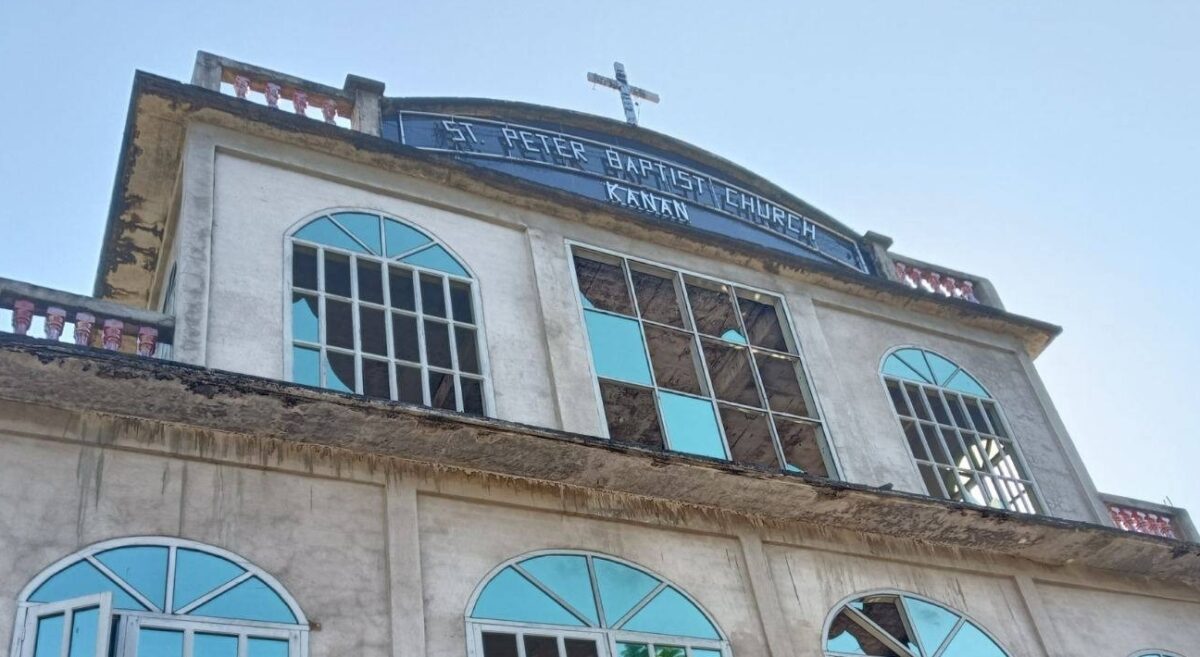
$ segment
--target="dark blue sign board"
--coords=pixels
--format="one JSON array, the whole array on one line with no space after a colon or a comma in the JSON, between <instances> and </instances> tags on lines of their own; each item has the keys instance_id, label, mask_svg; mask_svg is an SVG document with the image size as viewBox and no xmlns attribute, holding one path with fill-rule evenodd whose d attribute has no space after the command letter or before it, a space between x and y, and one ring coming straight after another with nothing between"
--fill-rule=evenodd
<instances>
[{"instance_id":1,"label":"dark blue sign board","mask_svg":"<svg viewBox=\"0 0 1200 657\"><path fill-rule=\"evenodd\" d=\"M561 131L473 117L402 111L395 121L385 121L385 136L417 148L446 153L474 164L695 229L812 258L842 264L865 273L869 272L856 239L828 228L800 212L774 202L700 169L655 155L624 140L568 134Z\"/></svg>"}]
</instances>

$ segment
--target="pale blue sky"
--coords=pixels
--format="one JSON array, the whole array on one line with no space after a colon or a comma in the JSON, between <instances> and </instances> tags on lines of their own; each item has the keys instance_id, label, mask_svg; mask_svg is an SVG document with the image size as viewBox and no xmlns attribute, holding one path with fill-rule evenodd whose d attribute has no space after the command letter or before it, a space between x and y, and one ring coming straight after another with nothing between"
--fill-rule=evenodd
<instances>
[{"instance_id":1,"label":"pale blue sky","mask_svg":"<svg viewBox=\"0 0 1200 657\"><path fill-rule=\"evenodd\" d=\"M1168 496L1200 515L1200 398L1191 381L1200 366L1197 247L1200 132L1200 3L1147 1L761 2L309 2L0 2L0 75L7 81L0 127L0 275L90 293L135 68L186 81L198 48L340 86L347 71L387 82L389 95L478 96L528 101L620 118L617 96L584 80L587 70L610 74L613 59L625 61L633 83L662 94L662 105L642 106L642 124L707 148L767 177L852 226L892 235L900 252L992 278L1011 311L1065 325L1064 334L1036 363L1100 490L1155 500Z\"/></svg>"}]
</instances>

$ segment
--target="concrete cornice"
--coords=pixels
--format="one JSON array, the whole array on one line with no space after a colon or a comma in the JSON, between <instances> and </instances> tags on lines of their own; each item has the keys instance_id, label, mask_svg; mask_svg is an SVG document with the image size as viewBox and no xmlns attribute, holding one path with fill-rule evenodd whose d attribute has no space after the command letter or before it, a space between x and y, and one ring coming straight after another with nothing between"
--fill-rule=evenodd
<instances>
[{"instance_id":1,"label":"concrete cornice","mask_svg":"<svg viewBox=\"0 0 1200 657\"><path fill-rule=\"evenodd\" d=\"M1115 572L1125 576L1172 580L1200 588L1200 544L1171 540L1086 523L993 510L906 493L798 475L768 473L727 463L679 454L663 453L597 438L437 410L334 393L283 382L0 333L0 399L79 412L96 413L311 446L465 472L571 488L596 496L626 496L669 509L685 507L761 525L826 527L876 536L1026 559L1052 566L1076 565Z\"/></svg>"}]
</instances>

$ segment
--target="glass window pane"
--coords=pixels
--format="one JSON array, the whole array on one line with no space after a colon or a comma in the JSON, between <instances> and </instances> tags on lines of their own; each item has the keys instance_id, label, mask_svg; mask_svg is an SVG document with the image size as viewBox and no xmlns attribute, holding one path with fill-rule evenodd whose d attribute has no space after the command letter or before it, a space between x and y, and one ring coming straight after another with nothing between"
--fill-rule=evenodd
<instances>
[{"instance_id":1,"label":"glass window pane","mask_svg":"<svg viewBox=\"0 0 1200 657\"><path fill-rule=\"evenodd\" d=\"M483 390L482 381L466 377L460 377L460 386L462 391L463 401L463 412L482 415L484 413L483 396Z\"/></svg>"},{"instance_id":2,"label":"glass window pane","mask_svg":"<svg viewBox=\"0 0 1200 657\"><path fill-rule=\"evenodd\" d=\"M765 413L748 411L734 407L720 405L720 415L733 460L737 462L775 470L779 469L779 462L775 450L768 419Z\"/></svg>"},{"instance_id":3,"label":"glass window pane","mask_svg":"<svg viewBox=\"0 0 1200 657\"><path fill-rule=\"evenodd\" d=\"M68 657L102 657L97 652L99 613L98 607L81 610L76 610L73 615Z\"/></svg>"},{"instance_id":4,"label":"glass window pane","mask_svg":"<svg viewBox=\"0 0 1200 657\"><path fill-rule=\"evenodd\" d=\"M861 600L860 611L899 643L911 650L913 654L920 654L914 639L910 637L898 597L892 596L871 596Z\"/></svg>"},{"instance_id":5,"label":"glass window pane","mask_svg":"<svg viewBox=\"0 0 1200 657\"><path fill-rule=\"evenodd\" d=\"M359 308L360 313L361 347L363 352L387 356L387 341L385 315L383 310L361 306Z\"/></svg>"},{"instance_id":6,"label":"glass window pane","mask_svg":"<svg viewBox=\"0 0 1200 657\"><path fill-rule=\"evenodd\" d=\"M686 651L683 647L677 646L671 646L655 645L656 650L655 657L686 657Z\"/></svg>"},{"instance_id":7,"label":"glass window pane","mask_svg":"<svg viewBox=\"0 0 1200 657\"><path fill-rule=\"evenodd\" d=\"M343 392L353 393L356 389L355 365L353 356L334 352L327 352L325 378L325 387L331 389Z\"/></svg>"},{"instance_id":8,"label":"glass window pane","mask_svg":"<svg viewBox=\"0 0 1200 657\"><path fill-rule=\"evenodd\" d=\"M942 657L1007 657L1003 650L977 627L970 623L966 623L955 635L947 647L942 653Z\"/></svg>"},{"instance_id":9,"label":"glass window pane","mask_svg":"<svg viewBox=\"0 0 1200 657\"><path fill-rule=\"evenodd\" d=\"M675 282L675 274L663 270L659 270L635 263L631 263L630 272L639 309L642 318L659 323L667 324L681 328L685 328L679 297Z\"/></svg>"},{"instance_id":10,"label":"glass window pane","mask_svg":"<svg viewBox=\"0 0 1200 657\"><path fill-rule=\"evenodd\" d=\"M979 397L984 398L989 396L987 392L972 376L961 370L960 370L946 382L945 387Z\"/></svg>"},{"instance_id":11,"label":"glass window pane","mask_svg":"<svg viewBox=\"0 0 1200 657\"><path fill-rule=\"evenodd\" d=\"M649 647L645 644L636 644L621 642L617 642L617 649L618 657L649 657Z\"/></svg>"},{"instance_id":12,"label":"glass window pane","mask_svg":"<svg viewBox=\"0 0 1200 657\"><path fill-rule=\"evenodd\" d=\"M316 296L293 293L292 298L292 330L294 339L314 343L319 343L318 300Z\"/></svg>"},{"instance_id":13,"label":"glass window pane","mask_svg":"<svg viewBox=\"0 0 1200 657\"><path fill-rule=\"evenodd\" d=\"M931 462L932 458L925 446L924 441L915 422L911 420L902 420L901 424L912 454L914 458Z\"/></svg>"},{"instance_id":14,"label":"glass window pane","mask_svg":"<svg viewBox=\"0 0 1200 657\"><path fill-rule=\"evenodd\" d=\"M464 372L475 373L480 373L476 330L455 326L455 337L459 369Z\"/></svg>"},{"instance_id":15,"label":"glass window pane","mask_svg":"<svg viewBox=\"0 0 1200 657\"><path fill-rule=\"evenodd\" d=\"M781 314L777 308L778 300L770 296L746 290L738 290L737 299L749 341L753 345L783 352L791 351L785 336Z\"/></svg>"},{"instance_id":16,"label":"glass window pane","mask_svg":"<svg viewBox=\"0 0 1200 657\"><path fill-rule=\"evenodd\" d=\"M924 391L926 398L937 422L944 425L951 424L946 406L943 403L937 391L925 387Z\"/></svg>"},{"instance_id":17,"label":"glass window pane","mask_svg":"<svg viewBox=\"0 0 1200 657\"><path fill-rule=\"evenodd\" d=\"M755 358L771 410L807 417L816 417L815 410L808 396L807 386L798 359L765 353L756 353Z\"/></svg>"},{"instance_id":18,"label":"glass window pane","mask_svg":"<svg viewBox=\"0 0 1200 657\"><path fill-rule=\"evenodd\" d=\"M427 319L424 323L424 333L428 363L433 366L448 368L452 367L449 327L447 324Z\"/></svg>"},{"instance_id":19,"label":"glass window pane","mask_svg":"<svg viewBox=\"0 0 1200 657\"><path fill-rule=\"evenodd\" d=\"M701 338L701 342L715 394L717 399L761 408L763 403L754 379L748 349L717 340L705 338Z\"/></svg>"},{"instance_id":20,"label":"glass window pane","mask_svg":"<svg viewBox=\"0 0 1200 657\"><path fill-rule=\"evenodd\" d=\"M365 301L382 304L384 300L383 293L382 266L376 262L359 258L357 262L357 270L358 298Z\"/></svg>"},{"instance_id":21,"label":"glass window pane","mask_svg":"<svg viewBox=\"0 0 1200 657\"><path fill-rule=\"evenodd\" d=\"M887 391L897 414L903 417L911 417L911 411L908 407L900 388L899 383L888 378L885 383Z\"/></svg>"},{"instance_id":22,"label":"glass window pane","mask_svg":"<svg viewBox=\"0 0 1200 657\"><path fill-rule=\"evenodd\" d=\"M344 229L375 254L382 253L380 229L380 216L351 212L343 212L332 215L333 219Z\"/></svg>"},{"instance_id":23,"label":"glass window pane","mask_svg":"<svg viewBox=\"0 0 1200 657\"><path fill-rule=\"evenodd\" d=\"M930 420L931 417L926 406L926 400L918 387L911 384L905 384L904 389L906 392L906 396L912 410L916 413L917 417L923 420Z\"/></svg>"},{"instance_id":24,"label":"glass window pane","mask_svg":"<svg viewBox=\"0 0 1200 657\"><path fill-rule=\"evenodd\" d=\"M720 639L717 631L700 610L689 600L673 587L667 587L660 592L628 621L620 628L625 630L710 639Z\"/></svg>"},{"instance_id":25,"label":"glass window pane","mask_svg":"<svg viewBox=\"0 0 1200 657\"><path fill-rule=\"evenodd\" d=\"M429 238L418 230L390 219L384 219L384 235L386 243L386 254L389 259L403 254L416 248L431 242Z\"/></svg>"},{"instance_id":26,"label":"glass window pane","mask_svg":"<svg viewBox=\"0 0 1200 657\"><path fill-rule=\"evenodd\" d=\"M65 620L62 613L38 619L37 630L37 637L34 649L34 657L61 657L62 639Z\"/></svg>"},{"instance_id":27,"label":"glass window pane","mask_svg":"<svg viewBox=\"0 0 1200 657\"><path fill-rule=\"evenodd\" d=\"M419 336L417 326L417 321L415 317L393 313L393 330L394 358L405 360L415 363L420 363Z\"/></svg>"},{"instance_id":28,"label":"glass window pane","mask_svg":"<svg viewBox=\"0 0 1200 657\"><path fill-rule=\"evenodd\" d=\"M293 248L292 261L292 286L313 290L318 289L317 280L317 254L315 249L298 245Z\"/></svg>"},{"instance_id":29,"label":"glass window pane","mask_svg":"<svg viewBox=\"0 0 1200 657\"><path fill-rule=\"evenodd\" d=\"M894 651L855 620L845 611L841 611L834 619L827 634L826 647L827 651L856 655L862 655L872 657L902 657Z\"/></svg>"},{"instance_id":30,"label":"glass window pane","mask_svg":"<svg viewBox=\"0 0 1200 657\"><path fill-rule=\"evenodd\" d=\"M484 632L482 635L483 653L484 657L519 657L516 636L511 634L504 634L492 632Z\"/></svg>"},{"instance_id":31,"label":"glass window pane","mask_svg":"<svg viewBox=\"0 0 1200 657\"><path fill-rule=\"evenodd\" d=\"M355 252L366 252L361 244L352 238L348 234L326 217L322 217L307 224L294 234L296 238L311 242L317 243Z\"/></svg>"},{"instance_id":32,"label":"glass window pane","mask_svg":"<svg viewBox=\"0 0 1200 657\"><path fill-rule=\"evenodd\" d=\"M662 450L663 443L653 391L648 389L632 387L601 380L599 384L608 428L609 436L613 439L629 442L635 442L647 447Z\"/></svg>"},{"instance_id":33,"label":"glass window pane","mask_svg":"<svg viewBox=\"0 0 1200 657\"><path fill-rule=\"evenodd\" d=\"M424 404L421 372L420 368L397 365L396 370L398 393L398 401L417 404Z\"/></svg>"},{"instance_id":34,"label":"glass window pane","mask_svg":"<svg viewBox=\"0 0 1200 657\"><path fill-rule=\"evenodd\" d=\"M541 584L581 613L593 624L598 625L598 620L591 581L586 558L582 556L555 554L531 558L521 562L520 566Z\"/></svg>"},{"instance_id":35,"label":"glass window pane","mask_svg":"<svg viewBox=\"0 0 1200 657\"><path fill-rule=\"evenodd\" d=\"M781 446L788 469L798 469L813 476L829 477L822 450L823 435L820 426L816 424L792 421L776 417L775 424Z\"/></svg>"},{"instance_id":36,"label":"glass window pane","mask_svg":"<svg viewBox=\"0 0 1200 657\"><path fill-rule=\"evenodd\" d=\"M585 257L577 253L574 258L577 279L585 308L606 310L632 316L634 314L623 269L619 259L590 254Z\"/></svg>"},{"instance_id":37,"label":"glass window pane","mask_svg":"<svg viewBox=\"0 0 1200 657\"><path fill-rule=\"evenodd\" d=\"M431 397L430 406L451 410L457 410L457 404L456 395L454 387L454 375L430 370L429 375L429 388Z\"/></svg>"},{"instance_id":38,"label":"glass window pane","mask_svg":"<svg viewBox=\"0 0 1200 657\"><path fill-rule=\"evenodd\" d=\"M32 602L55 602L102 592L111 592L113 596L113 606L120 609L145 610L144 606L138 602L109 578L89 563L81 560L50 577L29 597Z\"/></svg>"},{"instance_id":39,"label":"glass window pane","mask_svg":"<svg viewBox=\"0 0 1200 657\"><path fill-rule=\"evenodd\" d=\"M388 268L389 279L390 306L394 308L415 311L415 297L413 275L412 271L405 268L392 266Z\"/></svg>"},{"instance_id":40,"label":"glass window pane","mask_svg":"<svg viewBox=\"0 0 1200 657\"><path fill-rule=\"evenodd\" d=\"M286 640L250 637L247 645L249 657L288 657L289 644Z\"/></svg>"},{"instance_id":41,"label":"glass window pane","mask_svg":"<svg viewBox=\"0 0 1200 657\"><path fill-rule=\"evenodd\" d=\"M238 636L196 632L193 636L193 642L192 657L238 657Z\"/></svg>"},{"instance_id":42,"label":"glass window pane","mask_svg":"<svg viewBox=\"0 0 1200 657\"><path fill-rule=\"evenodd\" d=\"M258 621L295 624L296 619L283 599L263 581L257 577L251 577L196 608L192 613L199 616L208 616Z\"/></svg>"},{"instance_id":43,"label":"glass window pane","mask_svg":"<svg viewBox=\"0 0 1200 657\"><path fill-rule=\"evenodd\" d=\"M642 571L617 562L601 558L593 558L593 564L602 606L603 606L607 625L612 626L656 588L659 580Z\"/></svg>"},{"instance_id":44,"label":"glass window pane","mask_svg":"<svg viewBox=\"0 0 1200 657\"><path fill-rule=\"evenodd\" d=\"M148 628L140 628L137 641L137 657L183 657L183 641L184 635L182 631L172 630L164 630Z\"/></svg>"},{"instance_id":45,"label":"glass window pane","mask_svg":"<svg viewBox=\"0 0 1200 657\"><path fill-rule=\"evenodd\" d=\"M712 649L692 648L692 657L722 657L719 650Z\"/></svg>"},{"instance_id":46,"label":"glass window pane","mask_svg":"<svg viewBox=\"0 0 1200 657\"><path fill-rule=\"evenodd\" d=\"M654 372L656 384L660 387L701 395L702 390L697 368L694 337L690 333L644 324L646 342Z\"/></svg>"},{"instance_id":47,"label":"glass window pane","mask_svg":"<svg viewBox=\"0 0 1200 657\"><path fill-rule=\"evenodd\" d=\"M469 277L468 272L461 265L446 249L439 245L434 245L402 258L401 261L422 267L439 270L450 274L462 277Z\"/></svg>"},{"instance_id":48,"label":"glass window pane","mask_svg":"<svg viewBox=\"0 0 1200 657\"><path fill-rule=\"evenodd\" d=\"M691 277L685 277L686 288L696 329L705 334L741 344L747 344L747 339L742 335L729 288L724 285Z\"/></svg>"},{"instance_id":49,"label":"glass window pane","mask_svg":"<svg viewBox=\"0 0 1200 657\"><path fill-rule=\"evenodd\" d=\"M599 650L595 640L585 639L566 638L564 641L566 652L566 657L599 657Z\"/></svg>"},{"instance_id":50,"label":"glass window pane","mask_svg":"<svg viewBox=\"0 0 1200 657\"><path fill-rule=\"evenodd\" d=\"M109 569L118 577L161 609L165 605L168 559L168 548L159 546L127 546L104 551L96 555L96 559Z\"/></svg>"},{"instance_id":51,"label":"glass window pane","mask_svg":"<svg viewBox=\"0 0 1200 657\"><path fill-rule=\"evenodd\" d=\"M537 636L528 634L524 636L525 657L559 657L558 652L558 646L556 637L550 636Z\"/></svg>"},{"instance_id":52,"label":"glass window pane","mask_svg":"<svg viewBox=\"0 0 1200 657\"><path fill-rule=\"evenodd\" d=\"M647 385L651 383L650 369L645 355L639 323L635 320L623 318L592 311L585 311L585 317L592 353L597 375L601 377L623 380Z\"/></svg>"},{"instance_id":53,"label":"glass window pane","mask_svg":"<svg viewBox=\"0 0 1200 657\"><path fill-rule=\"evenodd\" d=\"M354 349L354 329L351 311L351 304L326 298L326 344L347 349Z\"/></svg>"},{"instance_id":54,"label":"glass window pane","mask_svg":"<svg viewBox=\"0 0 1200 657\"><path fill-rule=\"evenodd\" d=\"M176 554L176 569L174 583L174 609L178 611L197 599L246 572L241 567L226 559L206 553L185 548L178 548Z\"/></svg>"},{"instance_id":55,"label":"glass window pane","mask_svg":"<svg viewBox=\"0 0 1200 657\"><path fill-rule=\"evenodd\" d=\"M454 319L459 322L470 323L474 323L473 301L470 284L452 280L449 282L451 306Z\"/></svg>"},{"instance_id":56,"label":"glass window pane","mask_svg":"<svg viewBox=\"0 0 1200 657\"><path fill-rule=\"evenodd\" d=\"M721 438L712 402L705 399L698 399L664 391L658 392L663 421L670 450L722 459L728 458Z\"/></svg>"},{"instance_id":57,"label":"glass window pane","mask_svg":"<svg viewBox=\"0 0 1200 657\"><path fill-rule=\"evenodd\" d=\"M520 622L528 622L581 627L585 624L511 567L506 567L486 584L479 596L471 613L473 618Z\"/></svg>"},{"instance_id":58,"label":"glass window pane","mask_svg":"<svg viewBox=\"0 0 1200 657\"><path fill-rule=\"evenodd\" d=\"M363 394L367 396L387 399L391 399L389 375L389 364L385 361L364 358L362 362L363 370Z\"/></svg>"},{"instance_id":59,"label":"glass window pane","mask_svg":"<svg viewBox=\"0 0 1200 657\"><path fill-rule=\"evenodd\" d=\"M432 276L424 273L420 278L422 310L427 315L443 318L447 316L445 295L441 277Z\"/></svg>"},{"instance_id":60,"label":"glass window pane","mask_svg":"<svg viewBox=\"0 0 1200 657\"><path fill-rule=\"evenodd\" d=\"M346 297L351 297L350 257L326 251L324 255L324 264L325 292Z\"/></svg>"}]
</instances>

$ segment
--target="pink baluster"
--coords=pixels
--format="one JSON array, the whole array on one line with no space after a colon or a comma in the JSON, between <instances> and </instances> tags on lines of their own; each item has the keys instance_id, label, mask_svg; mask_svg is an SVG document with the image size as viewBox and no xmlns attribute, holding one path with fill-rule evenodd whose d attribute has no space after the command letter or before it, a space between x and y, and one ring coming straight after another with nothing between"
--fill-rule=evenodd
<instances>
[{"instance_id":1,"label":"pink baluster","mask_svg":"<svg viewBox=\"0 0 1200 657\"><path fill-rule=\"evenodd\" d=\"M74 340L76 345L83 346L90 346L93 329L96 319L93 315L82 312L77 312L75 320Z\"/></svg>"},{"instance_id":2,"label":"pink baluster","mask_svg":"<svg viewBox=\"0 0 1200 657\"><path fill-rule=\"evenodd\" d=\"M911 278L910 287L917 289L921 289L924 274L923 270L914 266L910 266L909 271Z\"/></svg>"},{"instance_id":3,"label":"pink baluster","mask_svg":"<svg viewBox=\"0 0 1200 657\"><path fill-rule=\"evenodd\" d=\"M57 341L61 336L65 325L66 317L66 311L58 307L48 307L46 311L45 322L45 338Z\"/></svg>"},{"instance_id":4,"label":"pink baluster","mask_svg":"<svg viewBox=\"0 0 1200 657\"><path fill-rule=\"evenodd\" d=\"M294 107L295 113L301 115L305 115L308 104L307 93L300 91L295 91L292 96L292 100Z\"/></svg>"},{"instance_id":5,"label":"pink baluster","mask_svg":"<svg viewBox=\"0 0 1200 657\"><path fill-rule=\"evenodd\" d=\"M973 288L973 282L965 280L961 282L960 286L962 293L962 298L963 298L969 301L978 303L979 301L976 297Z\"/></svg>"},{"instance_id":6,"label":"pink baluster","mask_svg":"<svg viewBox=\"0 0 1200 657\"><path fill-rule=\"evenodd\" d=\"M895 272L898 280L907 284L908 280L907 266L903 263L898 261L894 263Z\"/></svg>"},{"instance_id":7,"label":"pink baluster","mask_svg":"<svg viewBox=\"0 0 1200 657\"><path fill-rule=\"evenodd\" d=\"M331 99L327 99L322 106L322 111L325 122L331 124L335 123L335 119L337 115L337 104L335 100Z\"/></svg>"},{"instance_id":8,"label":"pink baluster","mask_svg":"<svg viewBox=\"0 0 1200 657\"><path fill-rule=\"evenodd\" d=\"M953 276L944 276L942 279L946 296L957 298L961 297L961 292L958 286L958 282Z\"/></svg>"},{"instance_id":9,"label":"pink baluster","mask_svg":"<svg viewBox=\"0 0 1200 657\"><path fill-rule=\"evenodd\" d=\"M280 95L281 86L277 84L268 82L266 85L265 97L268 105L273 108L277 108Z\"/></svg>"},{"instance_id":10,"label":"pink baluster","mask_svg":"<svg viewBox=\"0 0 1200 657\"><path fill-rule=\"evenodd\" d=\"M124 324L121 320L109 319L104 321L103 325L102 340L103 349L116 351L120 349Z\"/></svg>"},{"instance_id":11,"label":"pink baluster","mask_svg":"<svg viewBox=\"0 0 1200 657\"><path fill-rule=\"evenodd\" d=\"M248 77L241 75L236 75L234 82L235 93L238 98L245 99L250 87L250 81Z\"/></svg>"},{"instance_id":12,"label":"pink baluster","mask_svg":"<svg viewBox=\"0 0 1200 657\"><path fill-rule=\"evenodd\" d=\"M147 357L153 356L156 350L158 335L158 329L151 327L141 327L138 332L137 345L137 352L140 356Z\"/></svg>"},{"instance_id":13,"label":"pink baluster","mask_svg":"<svg viewBox=\"0 0 1200 657\"><path fill-rule=\"evenodd\" d=\"M13 309L12 322L13 332L18 335L26 335L31 325L35 307L32 301L25 300L16 300L13 304Z\"/></svg>"},{"instance_id":14,"label":"pink baluster","mask_svg":"<svg viewBox=\"0 0 1200 657\"><path fill-rule=\"evenodd\" d=\"M940 287L941 285L940 278L940 274L936 272L927 272L927 277L928 291L935 294L942 294Z\"/></svg>"}]
</instances>

